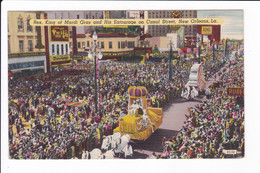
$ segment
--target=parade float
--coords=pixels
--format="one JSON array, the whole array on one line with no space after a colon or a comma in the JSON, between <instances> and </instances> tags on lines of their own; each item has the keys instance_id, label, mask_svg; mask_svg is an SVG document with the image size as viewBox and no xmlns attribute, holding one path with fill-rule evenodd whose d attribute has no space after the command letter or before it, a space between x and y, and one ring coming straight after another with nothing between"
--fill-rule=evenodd
<instances>
[{"instance_id":1,"label":"parade float","mask_svg":"<svg viewBox=\"0 0 260 173\"><path fill-rule=\"evenodd\" d=\"M140 86L136 87L135 86L131 86L128 90L129 97L128 106L128 113L125 117L120 117L120 121L119 125L120 126L115 129L114 128L114 133L120 132L122 135L126 134L130 134L131 139L138 140L143 140L143 141L149 138L156 129L158 129L162 122L162 117L163 113L162 108L158 108L148 107L147 105L147 101L146 97L148 93L145 87Z\"/></svg>"},{"instance_id":2,"label":"parade float","mask_svg":"<svg viewBox=\"0 0 260 173\"><path fill-rule=\"evenodd\" d=\"M203 93L201 92L205 91L206 87L206 81L203 73L203 69L201 64L194 64L191 68L190 72L189 79L188 83L185 85L191 87L195 87L195 88L199 93Z\"/></svg>"}]
</instances>

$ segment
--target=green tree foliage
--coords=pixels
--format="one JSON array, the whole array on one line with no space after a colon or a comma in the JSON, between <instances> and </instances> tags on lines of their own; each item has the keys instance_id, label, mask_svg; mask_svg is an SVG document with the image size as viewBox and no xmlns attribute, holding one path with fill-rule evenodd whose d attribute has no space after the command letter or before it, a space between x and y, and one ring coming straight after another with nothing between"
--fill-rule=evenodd
<instances>
[{"instance_id":1,"label":"green tree foliage","mask_svg":"<svg viewBox=\"0 0 260 173\"><path fill-rule=\"evenodd\" d=\"M159 55L160 52L157 46L156 44L152 52L153 53L158 53Z\"/></svg>"}]
</instances>

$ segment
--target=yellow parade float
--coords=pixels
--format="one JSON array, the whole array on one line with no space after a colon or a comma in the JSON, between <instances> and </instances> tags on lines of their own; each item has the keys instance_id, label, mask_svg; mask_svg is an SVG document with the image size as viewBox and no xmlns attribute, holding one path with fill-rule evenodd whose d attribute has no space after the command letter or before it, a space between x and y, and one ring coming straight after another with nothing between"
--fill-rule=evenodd
<instances>
[{"instance_id":1,"label":"yellow parade float","mask_svg":"<svg viewBox=\"0 0 260 173\"><path fill-rule=\"evenodd\" d=\"M125 117L120 117L119 121L119 125L120 126L115 129L114 128L114 133L119 132L123 135L125 134L129 134L131 138L131 139L138 140L143 140L143 141L149 138L156 129L158 129L162 122L162 118L163 114L162 108L158 108L148 107L147 105L147 101L146 97L148 93L145 87L140 86L136 87L137 86L131 86L128 90L129 97L128 106L128 113Z\"/></svg>"}]
</instances>

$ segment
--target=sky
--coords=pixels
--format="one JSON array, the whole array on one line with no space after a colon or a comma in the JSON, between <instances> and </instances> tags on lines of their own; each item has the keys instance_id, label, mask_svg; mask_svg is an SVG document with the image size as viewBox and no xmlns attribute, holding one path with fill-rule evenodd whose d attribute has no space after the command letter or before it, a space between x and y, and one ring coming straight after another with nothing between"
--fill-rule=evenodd
<instances>
[{"instance_id":1,"label":"sky","mask_svg":"<svg viewBox=\"0 0 260 173\"><path fill-rule=\"evenodd\" d=\"M224 19L224 23L221 26L221 39L225 38L236 39L243 39L244 37L244 19L243 10L220 10L222 11L216 10L212 10L210 11L197 11L197 16L198 18L211 17L219 17Z\"/></svg>"}]
</instances>

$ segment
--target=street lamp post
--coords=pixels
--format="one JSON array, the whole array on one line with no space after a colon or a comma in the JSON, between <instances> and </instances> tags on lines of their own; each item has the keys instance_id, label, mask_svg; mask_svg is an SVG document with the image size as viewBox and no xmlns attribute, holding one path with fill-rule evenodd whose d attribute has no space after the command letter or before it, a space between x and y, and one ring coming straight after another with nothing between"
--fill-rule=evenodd
<instances>
[{"instance_id":1,"label":"street lamp post","mask_svg":"<svg viewBox=\"0 0 260 173\"><path fill-rule=\"evenodd\" d=\"M197 40L198 52L198 59L199 57L198 62L200 65L201 61L201 40L199 36Z\"/></svg>"},{"instance_id":2,"label":"street lamp post","mask_svg":"<svg viewBox=\"0 0 260 173\"><path fill-rule=\"evenodd\" d=\"M97 109L97 99L98 101L97 96L97 59L96 59L98 55L98 59L102 59L101 48L96 44L98 36L97 38L97 36L96 31L95 31L92 37L94 42L93 46L89 49L89 53L88 56L91 60L93 57L94 56L94 62L95 76L94 81L95 97L95 110L96 114L98 112ZM100 50L98 54L97 56L97 49L101 49ZM93 53L92 50L92 49L94 49ZM93 54L94 52L94 55Z\"/></svg>"},{"instance_id":3,"label":"street lamp post","mask_svg":"<svg viewBox=\"0 0 260 173\"><path fill-rule=\"evenodd\" d=\"M212 46L213 50L213 61L215 61L215 44L213 42L213 48Z\"/></svg>"},{"instance_id":4,"label":"street lamp post","mask_svg":"<svg viewBox=\"0 0 260 173\"><path fill-rule=\"evenodd\" d=\"M170 38L170 46L169 59L169 81L173 80L172 79L172 68L173 70L172 63L172 57L173 53L172 46L173 44Z\"/></svg>"},{"instance_id":5,"label":"street lamp post","mask_svg":"<svg viewBox=\"0 0 260 173\"><path fill-rule=\"evenodd\" d=\"M225 44L225 59L227 55L227 51L228 45L227 47L228 39L226 39Z\"/></svg>"}]
</instances>

